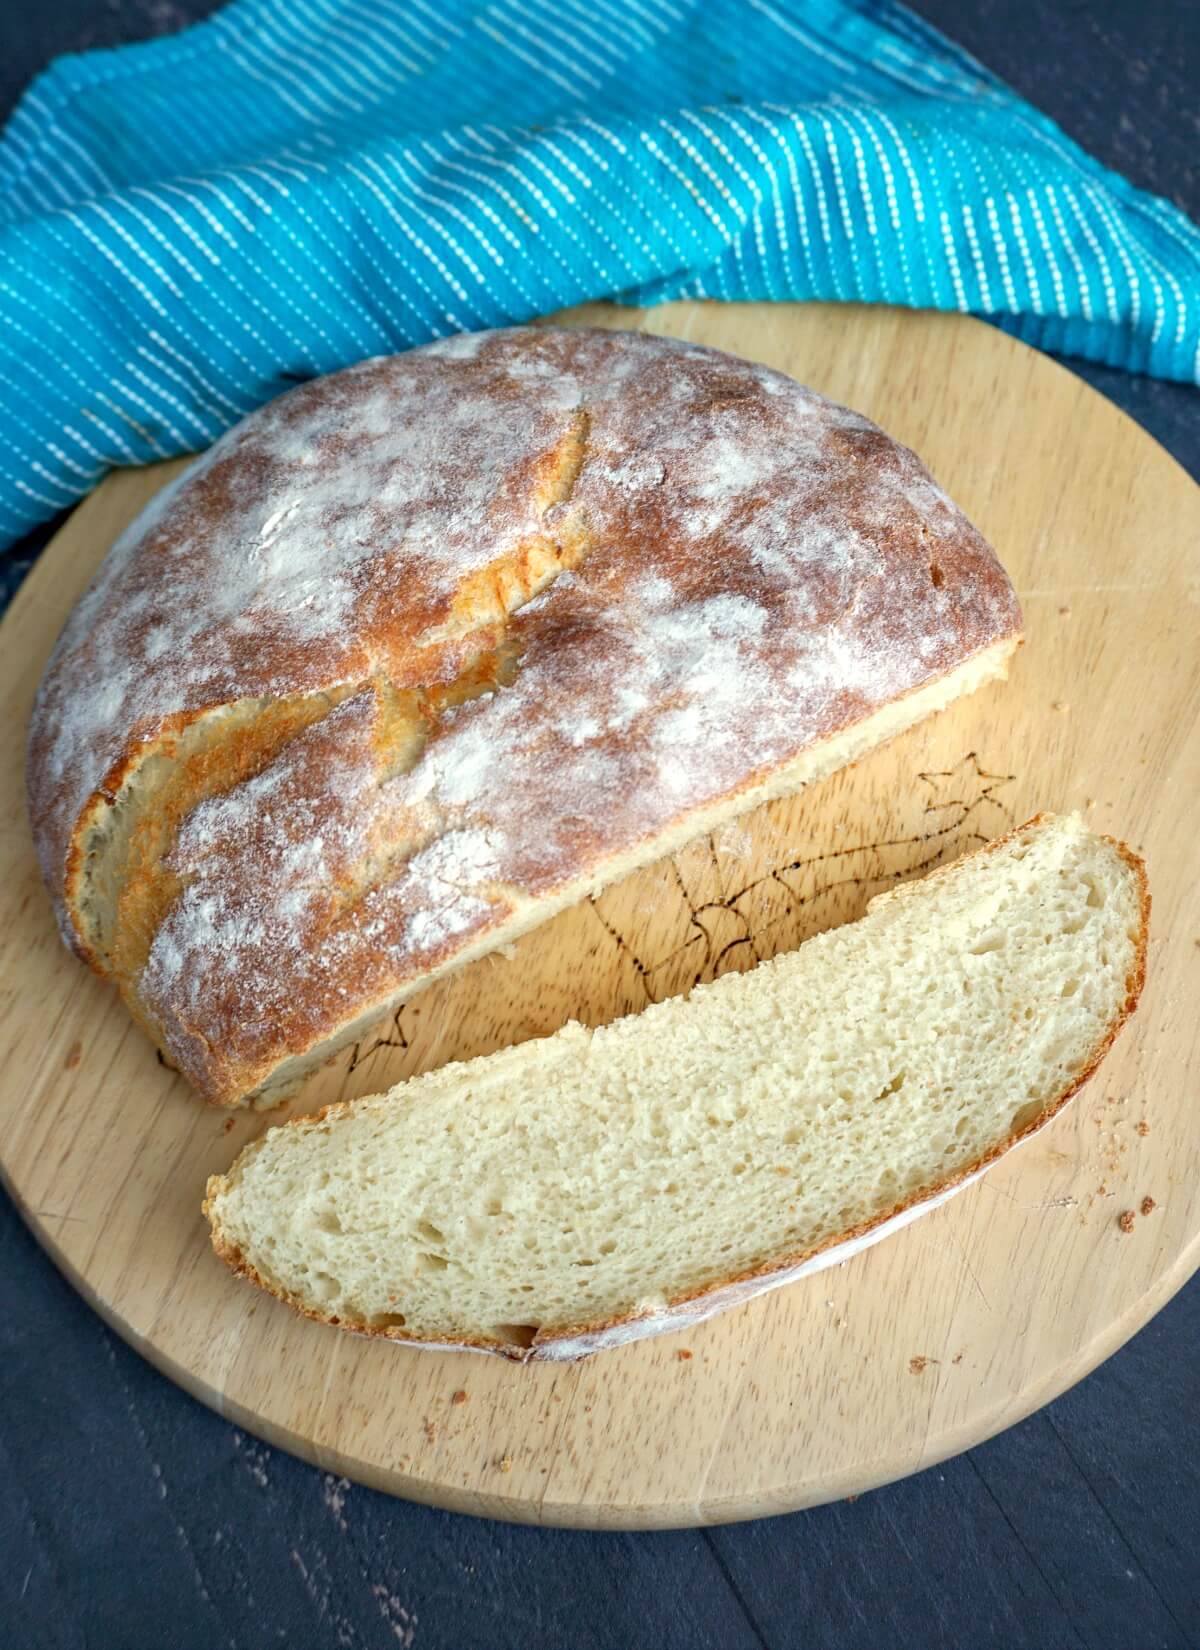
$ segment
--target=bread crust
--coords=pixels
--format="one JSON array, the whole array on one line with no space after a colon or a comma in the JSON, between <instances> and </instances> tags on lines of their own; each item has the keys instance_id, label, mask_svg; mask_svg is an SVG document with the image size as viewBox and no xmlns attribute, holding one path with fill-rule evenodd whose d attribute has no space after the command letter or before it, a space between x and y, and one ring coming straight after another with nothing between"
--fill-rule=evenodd
<instances>
[{"instance_id":1,"label":"bread crust","mask_svg":"<svg viewBox=\"0 0 1200 1650\"><path fill-rule=\"evenodd\" d=\"M987 1152L945 1178L814 1247L717 1280L669 1300L665 1307L643 1315L630 1313L597 1320L541 1327L528 1348L487 1338L426 1340L397 1327L372 1327L321 1314L265 1278L221 1232L215 1220L214 1202L228 1186L227 1176L210 1176L201 1210L210 1223L213 1250L235 1273L306 1317L357 1334L435 1350L473 1351L498 1355L515 1362L574 1361L592 1353L693 1325L745 1301L845 1260L943 1202L979 1178L1001 1158L1050 1123L1096 1071L1121 1030L1136 1009L1145 983L1151 899L1144 861L1125 843L1113 837L1103 836L1134 873L1139 903L1139 932L1122 1004L1081 1071L1022 1128L1012 1131ZM332 1103L311 1116L292 1120L283 1127L305 1128L336 1118L353 1108L353 1100ZM1024 831L1039 825L1046 816L1040 813L1020 827L978 850L979 857L997 852ZM908 889L954 872L955 861L915 884L903 884L877 898L903 897Z\"/></svg>"},{"instance_id":2,"label":"bread crust","mask_svg":"<svg viewBox=\"0 0 1200 1650\"><path fill-rule=\"evenodd\" d=\"M335 1046L398 999L694 833L810 776L804 764L977 659L1018 645L1022 618L1011 585L989 547L911 454L870 423L773 372L712 350L640 334L517 328L467 336L359 366L295 389L244 421L157 498L116 545L61 636L38 693L28 745L28 791L38 853L66 941L121 992L172 1063L211 1101L233 1105ZM133 832L102 922L98 864L123 819Z\"/></svg>"}]
</instances>

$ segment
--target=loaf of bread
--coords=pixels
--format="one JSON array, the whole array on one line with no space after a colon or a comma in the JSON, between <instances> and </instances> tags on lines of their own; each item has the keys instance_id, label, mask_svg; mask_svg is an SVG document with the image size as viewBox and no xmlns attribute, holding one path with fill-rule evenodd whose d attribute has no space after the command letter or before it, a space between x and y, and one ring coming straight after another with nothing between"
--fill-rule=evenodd
<instances>
[{"instance_id":1,"label":"loaf of bread","mask_svg":"<svg viewBox=\"0 0 1200 1650\"><path fill-rule=\"evenodd\" d=\"M1020 637L1020 609L995 555L912 455L871 424L774 372L701 347L635 334L533 329L469 335L359 366L293 390L245 420L157 497L115 546L60 637L38 693L29 742L28 791L39 856L67 942L118 988L165 1055L211 1101L275 1100L315 1064L439 974L510 941L572 901L748 808L825 774L1003 670Z\"/></svg>"},{"instance_id":2,"label":"loaf of bread","mask_svg":"<svg viewBox=\"0 0 1200 1650\"><path fill-rule=\"evenodd\" d=\"M341 1104L274 1129L242 1151L227 1176L210 1178L205 1206L217 1252L235 1269L309 1316L356 1331L430 1345L474 1347L518 1359L568 1359L690 1322L849 1256L940 1202L1049 1120L1095 1068L1138 999L1144 971L1149 903L1142 864L1126 847L1090 833L1077 818L1040 817L994 845L876 899L863 918L741 975L731 975L591 1033L580 1027L410 1080L383 1096Z\"/></svg>"}]
</instances>

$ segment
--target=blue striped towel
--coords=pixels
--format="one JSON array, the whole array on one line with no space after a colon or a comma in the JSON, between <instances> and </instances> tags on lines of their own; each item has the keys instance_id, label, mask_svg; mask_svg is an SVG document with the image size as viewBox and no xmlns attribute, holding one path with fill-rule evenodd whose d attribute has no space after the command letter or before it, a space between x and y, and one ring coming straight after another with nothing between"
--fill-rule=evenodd
<instances>
[{"instance_id":1,"label":"blue striped towel","mask_svg":"<svg viewBox=\"0 0 1200 1650\"><path fill-rule=\"evenodd\" d=\"M862 300L981 313L1041 347L1185 381L1200 373L1200 233L1175 209L1100 167L968 56L887 0L238 0L208 22L161 42L59 60L25 94L0 144L0 545L82 496L107 469L195 450L294 381L454 331L495 326L607 294L646 304L677 297Z\"/></svg>"}]
</instances>

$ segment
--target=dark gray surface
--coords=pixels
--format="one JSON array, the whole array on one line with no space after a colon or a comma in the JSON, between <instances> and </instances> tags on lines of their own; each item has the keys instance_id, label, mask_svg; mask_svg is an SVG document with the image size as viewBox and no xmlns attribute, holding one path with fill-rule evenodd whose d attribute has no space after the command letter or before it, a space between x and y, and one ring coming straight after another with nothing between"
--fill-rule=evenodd
<instances>
[{"instance_id":1,"label":"dark gray surface","mask_svg":"<svg viewBox=\"0 0 1200 1650\"><path fill-rule=\"evenodd\" d=\"M181 1394L106 1330L44 1258L6 1200L0 1204L0 1650L180 1650L273 1645L426 1650L670 1647L691 1650L953 1647L969 1650L1181 1650L1200 1645L1200 1284L1192 1283L1119 1355L1042 1413L954 1462L851 1503L717 1531L627 1536L519 1529L412 1507L330 1478L252 1440ZM1200 7L1191 0L974 0L919 0L916 9L959 39L1108 163L1200 216ZM164 0L12 0L0 13L0 112L53 52L149 36L213 8ZM1200 475L1200 401L1194 391L1087 367L1083 373Z\"/></svg>"},{"instance_id":2,"label":"dark gray surface","mask_svg":"<svg viewBox=\"0 0 1200 1650\"><path fill-rule=\"evenodd\" d=\"M1184 1290L1149 1327L1089 1380L1019 1427L943 1466L850 1503L714 1531L627 1535L524 1529L413 1507L320 1473L258 1443L178 1392L99 1323L44 1258L7 1202L0 1204L0 1270L11 1291L0 1319L0 1613L0 1644L61 1650L166 1650L170 1647L336 1646L428 1650L659 1650L785 1650L909 1650L1179 1650L1196 1644L1200 1605L1196 1518L1200 1495L1196 1354L1200 1339L1200 1289Z\"/></svg>"}]
</instances>

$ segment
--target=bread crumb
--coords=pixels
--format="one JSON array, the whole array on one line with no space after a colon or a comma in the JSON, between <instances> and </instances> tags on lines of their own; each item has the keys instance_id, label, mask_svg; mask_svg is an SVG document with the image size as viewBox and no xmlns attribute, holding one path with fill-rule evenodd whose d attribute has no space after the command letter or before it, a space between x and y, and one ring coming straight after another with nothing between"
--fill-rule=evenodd
<instances>
[{"instance_id":1,"label":"bread crumb","mask_svg":"<svg viewBox=\"0 0 1200 1650\"><path fill-rule=\"evenodd\" d=\"M843 1498L846 1503L854 1503L860 1498L858 1492L847 1496Z\"/></svg>"},{"instance_id":2,"label":"bread crumb","mask_svg":"<svg viewBox=\"0 0 1200 1650\"><path fill-rule=\"evenodd\" d=\"M499 1458L497 1465L500 1471L504 1473L511 1472L514 1463L511 1456L506 1455Z\"/></svg>"},{"instance_id":3,"label":"bread crumb","mask_svg":"<svg viewBox=\"0 0 1200 1650\"><path fill-rule=\"evenodd\" d=\"M1157 1206L1155 1201L1152 1197L1148 1196L1143 1199L1141 1206L1141 1212L1143 1216L1149 1216Z\"/></svg>"},{"instance_id":4,"label":"bread crumb","mask_svg":"<svg viewBox=\"0 0 1200 1650\"><path fill-rule=\"evenodd\" d=\"M234 1127L236 1121L232 1116L224 1121L222 1133L228 1134Z\"/></svg>"},{"instance_id":5,"label":"bread crumb","mask_svg":"<svg viewBox=\"0 0 1200 1650\"><path fill-rule=\"evenodd\" d=\"M1135 1213L1131 1210L1126 1210L1118 1217L1118 1225L1123 1234L1129 1234L1133 1232L1135 1221Z\"/></svg>"},{"instance_id":6,"label":"bread crumb","mask_svg":"<svg viewBox=\"0 0 1200 1650\"><path fill-rule=\"evenodd\" d=\"M953 1365L957 1365L961 1363L964 1354L960 1352L951 1360Z\"/></svg>"},{"instance_id":7,"label":"bread crumb","mask_svg":"<svg viewBox=\"0 0 1200 1650\"><path fill-rule=\"evenodd\" d=\"M1069 605L1064 605L1059 607L1058 612L1060 616L1066 617L1071 615L1071 609Z\"/></svg>"},{"instance_id":8,"label":"bread crumb","mask_svg":"<svg viewBox=\"0 0 1200 1650\"><path fill-rule=\"evenodd\" d=\"M1150 1131L1149 1122L1144 1119L1136 1124L1136 1131L1138 1135L1144 1137L1149 1135Z\"/></svg>"},{"instance_id":9,"label":"bread crumb","mask_svg":"<svg viewBox=\"0 0 1200 1650\"><path fill-rule=\"evenodd\" d=\"M685 1349L681 1349L676 1352L676 1358L680 1361L687 1361L692 1359L693 1353L689 1350Z\"/></svg>"},{"instance_id":10,"label":"bread crumb","mask_svg":"<svg viewBox=\"0 0 1200 1650\"><path fill-rule=\"evenodd\" d=\"M915 1375L921 1375L925 1370L929 1360L926 1356L916 1355L909 1360L909 1372Z\"/></svg>"},{"instance_id":11,"label":"bread crumb","mask_svg":"<svg viewBox=\"0 0 1200 1650\"><path fill-rule=\"evenodd\" d=\"M433 1443L436 1439L438 1432L438 1427L437 1423L427 1417L424 1419L423 1428L427 1441Z\"/></svg>"},{"instance_id":12,"label":"bread crumb","mask_svg":"<svg viewBox=\"0 0 1200 1650\"><path fill-rule=\"evenodd\" d=\"M1051 708L1056 712L1063 713L1069 711L1069 702L1064 700L1053 701Z\"/></svg>"},{"instance_id":13,"label":"bread crumb","mask_svg":"<svg viewBox=\"0 0 1200 1650\"><path fill-rule=\"evenodd\" d=\"M452 1395L450 1401L451 1405L456 1406L466 1403L469 1395L465 1389L458 1389Z\"/></svg>"}]
</instances>

